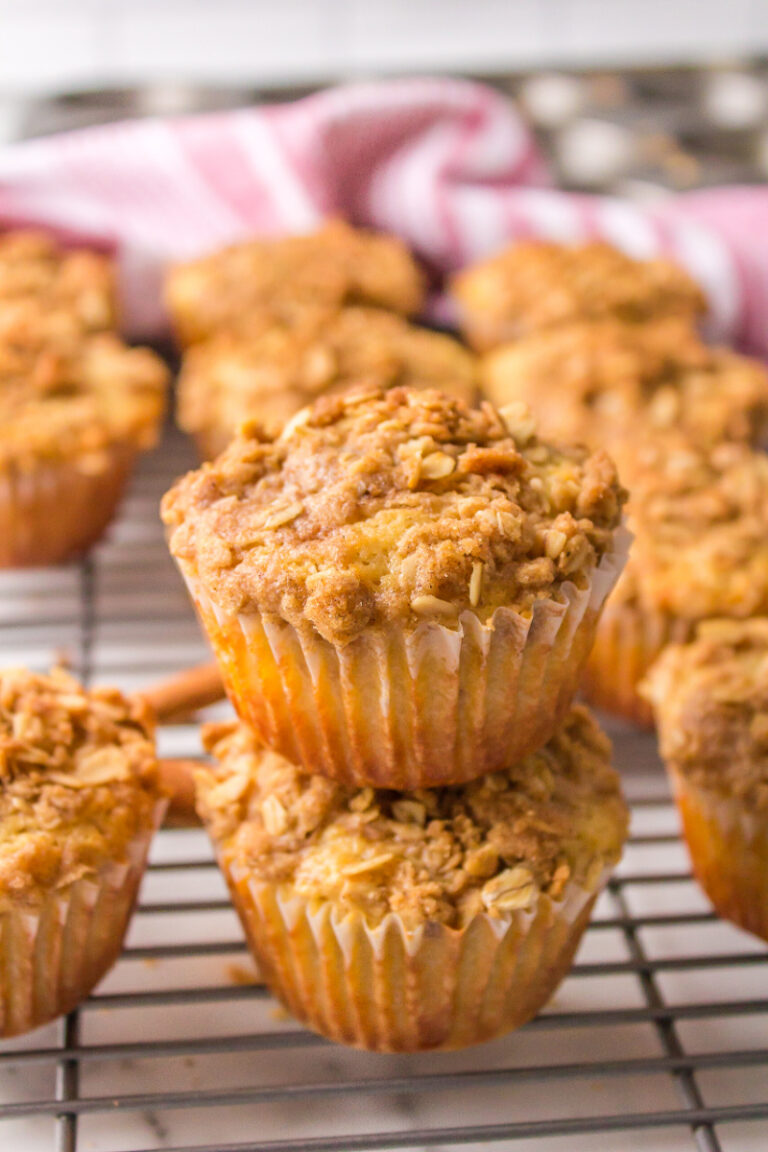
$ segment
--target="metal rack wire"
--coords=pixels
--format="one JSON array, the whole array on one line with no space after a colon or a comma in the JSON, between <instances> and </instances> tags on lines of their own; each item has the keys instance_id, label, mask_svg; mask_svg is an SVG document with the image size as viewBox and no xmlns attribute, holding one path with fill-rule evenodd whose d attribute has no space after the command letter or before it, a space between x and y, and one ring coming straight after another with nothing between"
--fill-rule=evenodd
<instances>
[{"instance_id":1,"label":"metal rack wire","mask_svg":"<svg viewBox=\"0 0 768 1152\"><path fill-rule=\"evenodd\" d=\"M750 1152L768 1146L768 952L757 941L718 921L691 878L674 811L650 739L615 731L616 755L633 806L633 833L622 867L601 901L571 974L543 1013L526 1028L502 1040L465 1053L383 1057L338 1048L302 1029L280 1012L258 981L202 831L161 832L122 958L93 996L67 1019L0 1047L0 1148L9 1152L124 1152L158 1148L178 1152L316 1152L338 1150L486 1147L566 1151L651 1149ZM58 571L0 575L0 635L4 663L21 662L41 669L65 654L84 678L136 688L206 656L197 627L165 548L156 512L157 500L172 478L193 462L186 445L171 433L160 451L147 458L108 541L85 563ZM164 754L193 754L197 749L193 726L162 729L159 744Z\"/></svg>"}]
</instances>

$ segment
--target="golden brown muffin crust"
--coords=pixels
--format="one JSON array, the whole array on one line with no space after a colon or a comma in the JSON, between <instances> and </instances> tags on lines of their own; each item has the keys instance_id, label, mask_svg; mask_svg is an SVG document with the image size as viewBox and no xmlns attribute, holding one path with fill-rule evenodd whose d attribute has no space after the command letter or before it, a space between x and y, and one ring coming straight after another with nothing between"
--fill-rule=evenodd
<instances>
[{"instance_id":1,"label":"golden brown muffin crust","mask_svg":"<svg viewBox=\"0 0 768 1152\"><path fill-rule=\"evenodd\" d=\"M768 374L762 363L725 349L705 345L687 321L675 317L640 325L609 318L566 324L533 333L486 356L481 367L483 389L494 404L503 405L517 400L529 403L537 415L543 435L610 446L618 437L636 438L640 429L648 435L674 428L685 431L702 443L713 444L727 438L759 443L768 432Z\"/></svg>"},{"instance_id":2,"label":"golden brown muffin crust","mask_svg":"<svg viewBox=\"0 0 768 1152\"><path fill-rule=\"evenodd\" d=\"M45 233L29 230L0 233L0 340L37 348L42 344L109 328L117 323L115 275L112 261L97 253L85 250L64 251Z\"/></svg>"},{"instance_id":3,"label":"golden brown muffin crust","mask_svg":"<svg viewBox=\"0 0 768 1152\"><path fill-rule=\"evenodd\" d=\"M0 441L0 468L33 463L41 458L79 458L98 472L99 453L107 446L126 441L141 449L154 443L164 408L168 371L160 359L147 349L129 348L112 334L99 334L67 343L38 349L23 348L0 341L0 419L3 431Z\"/></svg>"},{"instance_id":4,"label":"golden brown muffin crust","mask_svg":"<svg viewBox=\"0 0 768 1152\"><path fill-rule=\"evenodd\" d=\"M454 627L462 610L471 609L484 620L503 604L528 614L537 599L556 596L566 580L585 586L598 560L611 548L625 495L606 453L546 445L537 439L530 415L521 409L500 414L487 403L476 410L439 392L400 389L354 391L341 398L325 398L298 414L273 443L247 427L219 459L182 479L162 502L173 555L192 568L223 612L274 612L298 627L311 624L330 641L342 644L370 625L398 618L414 625L431 615Z\"/></svg>"},{"instance_id":5,"label":"golden brown muffin crust","mask_svg":"<svg viewBox=\"0 0 768 1152\"><path fill-rule=\"evenodd\" d=\"M757 618L746 621L711 620L701 624L693 643L668 647L649 674L643 691L655 706L662 754L668 763L700 786L713 789L763 811L768 809L768 618Z\"/></svg>"},{"instance_id":6,"label":"golden brown muffin crust","mask_svg":"<svg viewBox=\"0 0 768 1152\"><path fill-rule=\"evenodd\" d=\"M706 301L700 289L682 269L663 259L636 261L606 243L595 242L573 247L538 241L516 243L492 258L469 267L453 279L452 292L460 311L462 328L478 347L489 348L531 332L578 319L614 317L631 323L664 316L678 316L692 320L705 311Z\"/></svg>"},{"instance_id":7,"label":"golden brown muffin crust","mask_svg":"<svg viewBox=\"0 0 768 1152\"><path fill-rule=\"evenodd\" d=\"M691 621L719 615L745 617L768 612L768 456L741 443L724 443L710 450L679 436L660 437L655 444L619 451L619 460L632 490L627 521L635 536L629 563L616 589L616 597L635 600L653 612L663 611Z\"/></svg>"},{"instance_id":8,"label":"golden brown muffin crust","mask_svg":"<svg viewBox=\"0 0 768 1152\"><path fill-rule=\"evenodd\" d=\"M532 905L540 891L558 900L569 881L592 888L603 871L617 862L626 833L627 815L617 776L610 765L611 744L584 708L574 708L550 743L515 766L460 787L407 792L345 788L319 776L307 775L278 755L261 747L245 726L210 726L205 743L222 764L198 773L198 806L222 855L258 879L279 884L288 883L303 897L331 900L343 910L359 909L373 925L394 911L409 929L431 920L459 927L480 911L497 917Z\"/></svg>"},{"instance_id":9,"label":"golden brown muffin crust","mask_svg":"<svg viewBox=\"0 0 768 1152\"><path fill-rule=\"evenodd\" d=\"M397 237L354 228L341 220L331 219L315 233L242 243L170 270L166 280L166 301L179 337L185 343L200 340L221 329L239 325L245 320L269 323L295 320L318 306L335 307L345 304L370 304L409 316L421 310L424 296L424 278L409 251Z\"/></svg>"},{"instance_id":10,"label":"golden brown muffin crust","mask_svg":"<svg viewBox=\"0 0 768 1152\"><path fill-rule=\"evenodd\" d=\"M288 418L321 395L337 395L355 385L392 387L397 386L438 387L471 403L475 396L477 370L474 356L451 337L414 326L395 314L376 309L360 308L319 309L293 324L275 324L263 330L260 326L222 333L190 349L184 358L178 384L178 421L181 427L209 445L208 456L216 455L228 444L242 420L249 418L259 421L269 435L276 435Z\"/></svg>"},{"instance_id":11,"label":"golden brown muffin crust","mask_svg":"<svg viewBox=\"0 0 768 1152\"><path fill-rule=\"evenodd\" d=\"M45 677L20 669L0 670L0 909L4 898L24 898L33 903L49 888L62 886L98 868L106 858L119 859L134 836L152 825L159 791L152 721L145 703L138 699L128 699L113 689L84 690L74 678L58 669Z\"/></svg>"}]
</instances>

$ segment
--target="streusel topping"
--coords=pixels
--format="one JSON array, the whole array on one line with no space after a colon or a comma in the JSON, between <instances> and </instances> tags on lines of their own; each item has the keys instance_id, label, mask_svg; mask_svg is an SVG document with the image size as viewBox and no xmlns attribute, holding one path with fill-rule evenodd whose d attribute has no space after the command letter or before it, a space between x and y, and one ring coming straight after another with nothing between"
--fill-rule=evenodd
<instances>
[{"instance_id":1,"label":"streusel topping","mask_svg":"<svg viewBox=\"0 0 768 1152\"><path fill-rule=\"evenodd\" d=\"M222 456L180 481L163 500L172 553L200 579L219 608L227 614L255 610L277 614L298 627L309 623L331 642L344 643L368 626L399 618L414 625L429 616L457 626L459 612L470 608L484 621L502 604L529 614L536 599L556 597L565 580L585 587L598 560L611 548L625 495L607 454L539 442L530 414L519 408L499 413L487 403L475 410L438 392L400 389L357 390L338 398L324 398L295 416L274 443L247 426Z\"/></svg>"},{"instance_id":2,"label":"streusel topping","mask_svg":"<svg viewBox=\"0 0 768 1152\"><path fill-rule=\"evenodd\" d=\"M242 421L249 417L262 423L268 435L277 434L284 423L301 408L321 395L337 395L353 385L435 387L472 402L476 386L476 362L472 354L449 336L416 327L394 314L376 308L317 309L296 323L222 333L188 350L179 379L178 417L182 429L212 442L222 451Z\"/></svg>"},{"instance_id":3,"label":"streusel topping","mask_svg":"<svg viewBox=\"0 0 768 1152\"><path fill-rule=\"evenodd\" d=\"M159 794L152 721L145 704L108 688L85 691L73 677L57 669L47 677L19 669L0 670L0 909L5 896L34 899L46 888L62 886L96 868L106 857L118 858L135 834L150 825Z\"/></svg>"},{"instance_id":4,"label":"streusel topping","mask_svg":"<svg viewBox=\"0 0 768 1152\"><path fill-rule=\"evenodd\" d=\"M706 301L700 289L683 270L665 259L637 261L607 244L596 242L572 247L533 240L513 245L492 258L469 267L454 278L452 290L468 335L478 346L488 348L537 330L577 319L614 317L631 323L666 316L678 316L692 320L706 309Z\"/></svg>"},{"instance_id":5,"label":"streusel topping","mask_svg":"<svg viewBox=\"0 0 768 1152\"><path fill-rule=\"evenodd\" d=\"M205 742L221 764L198 772L198 806L222 857L260 880L285 885L306 899L331 900L343 911L360 910L373 925L390 912L397 913L409 930L429 920L459 927L480 911L498 918L533 905L541 891L558 900L570 882L592 889L604 870L618 862L627 827L627 813L616 774L610 766L611 744L586 710L577 706L548 744L510 769L458 787L407 792L345 788L321 776L307 775L276 753L263 748L245 726L210 726Z\"/></svg>"},{"instance_id":6,"label":"streusel topping","mask_svg":"<svg viewBox=\"0 0 768 1152\"><path fill-rule=\"evenodd\" d=\"M114 269L110 260L95 252L84 250L64 251L45 233L33 231L14 231L0 235L0 341L35 346L109 328L116 323L116 293Z\"/></svg>"},{"instance_id":7,"label":"streusel topping","mask_svg":"<svg viewBox=\"0 0 768 1152\"><path fill-rule=\"evenodd\" d=\"M743 617L768 612L768 456L741 443L724 443L709 449L672 435L619 453L631 490L627 521L635 536L629 563L617 586L616 597L638 601L652 611L666 611L684 619L697 620L717 615Z\"/></svg>"},{"instance_id":8,"label":"streusel topping","mask_svg":"<svg viewBox=\"0 0 768 1152\"><path fill-rule=\"evenodd\" d=\"M138 447L149 447L154 441L164 409L168 371L160 359L147 349L126 347L117 337L107 333L81 338L74 342L39 349L19 348L0 341L0 416L3 432L0 442L0 468L45 458L93 457L94 467L104 446L127 441Z\"/></svg>"},{"instance_id":9,"label":"streusel topping","mask_svg":"<svg viewBox=\"0 0 768 1152\"><path fill-rule=\"evenodd\" d=\"M743 621L713 620L702 623L692 644L669 646L648 675L643 691L654 704L663 755L667 762L698 784L741 800L751 808L768 809L768 617Z\"/></svg>"},{"instance_id":10,"label":"streusel topping","mask_svg":"<svg viewBox=\"0 0 768 1152\"><path fill-rule=\"evenodd\" d=\"M489 353L482 365L482 385L491 402L501 405L520 400L529 403L538 416L542 434L598 444L612 443L619 436L635 438L640 426L646 435L674 428L685 430L700 441L713 445L723 439L742 439L758 444L768 432L768 374L762 363L725 349L705 345L687 321L675 317L638 325L611 318L570 323L537 332Z\"/></svg>"},{"instance_id":11,"label":"streusel topping","mask_svg":"<svg viewBox=\"0 0 768 1152\"><path fill-rule=\"evenodd\" d=\"M423 304L424 286L422 274L405 245L396 237L353 228L341 220L330 220L315 233L242 243L170 270L166 283L166 300L180 338L187 344L265 313L269 321L291 320L316 307L349 304L371 304L406 315L417 313Z\"/></svg>"}]
</instances>

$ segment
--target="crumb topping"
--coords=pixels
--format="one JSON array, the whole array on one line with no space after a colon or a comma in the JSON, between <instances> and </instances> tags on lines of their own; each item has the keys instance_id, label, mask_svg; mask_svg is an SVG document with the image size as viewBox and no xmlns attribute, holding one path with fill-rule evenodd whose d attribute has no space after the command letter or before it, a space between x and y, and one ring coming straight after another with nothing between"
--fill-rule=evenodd
<instances>
[{"instance_id":1,"label":"crumb topping","mask_svg":"<svg viewBox=\"0 0 768 1152\"><path fill-rule=\"evenodd\" d=\"M696 283L680 268L665 259L637 261L605 243L595 242L573 247L537 241L514 244L492 258L469 267L454 278L452 288L469 338L480 347L489 348L530 332L578 319L611 317L633 323L664 316L678 316L693 320L706 309L706 300Z\"/></svg>"},{"instance_id":2,"label":"crumb topping","mask_svg":"<svg viewBox=\"0 0 768 1152\"><path fill-rule=\"evenodd\" d=\"M247 425L223 455L180 481L163 500L172 553L199 578L223 613L258 611L278 614L299 628L308 623L330 642L345 643L369 625L398 618L414 625L430 615L457 626L459 612L471 608L484 621L502 604L527 614L537 599L556 596L566 580L584 586L600 557L611 548L625 494L618 483L614 465L606 454L539 442L530 414L520 407L499 412L486 403L476 410L439 392L398 389L356 390L338 398L323 398L291 420L277 440L269 442Z\"/></svg>"},{"instance_id":3,"label":"crumb topping","mask_svg":"<svg viewBox=\"0 0 768 1152\"><path fill-rule=\"evenodd\" d=\"M424 284L421 272L404 244L396 237L353 228L342 220L332 219L314 233L242 243L170 270L166 282L166 300L178 334L184 342L193 342L264 313L272 321L289 321L318 306L335 307L345 304L370 304L406 315L417 313L423 304Z\"/></svg>"},{"instance_id":4,"label":"crumb topping","mask_svg":"<svg viewBox=\"0 0 768 1152\"><path fill-rule=\"evenodd\" d=\"M517 400L529 403L539 417L542 433L551 437L610 444L619 436L636 438L639 420L646 435L676 427L711 445L728 438L760 443L768 431L768 374L762 363L727 350L705 345L686 319L668 318L640 325L610 318L575 322L537 332L490 352L481 368L483 388L492 402L502 405Z\"/></svg>"},{"instance_id":5,"label":"crumb topping","mask_svg":"<svg viewBox=\"0 0 768 1152\"><path fill-rule=\"evenodd\" d=\"M47 342L73 338L85 333L103 330L116 325L116 293L114 269L110 260L95 252L84 250L64 251L45 233L33 231L12 231L0 235L0 341L38 347Z\"/></svg>"},{"instance_id":6,"label":"crumb topping","mask_svg":"<svg viewBox=\"0 0 768 1152\"><path fill-rule=\"evenodd\" d=\"M592 888L604 870L618 862L628 823L617 775L610 766L611 744L585 709L576 706L549 744L511 768L459 787L402 792L345 788L321 776L307 775L279 755L260 746L244 725L209 726L204 740L221 764L198 772L198 807L222 856L263 881L288 885L306 899L331 900L343 910L358 909L374 925L390 912L398 913L409 930L430 920L459 927L480 911L498 918L532 906L541 891L558 900L569 881Z\"/></svg>"},{"instance_id":7,"label":"crumb topping","mask_svg":"<svg viewBox=\"0 0 768 1152\"><path fill-rule=\"evenodd\" d=\"M119 859L133 836L151 823L159 791L152 722L147 705L111 689L84 690L74 678L58 669L46 677L19 669L0 670L0 909L4 898L19 897L33 899L45 888L60 887L96 869L106 857Z\"/></svg>"},{"instance_id":8,"label":"crumb topping","mask_svg":"<svg viewBox=\"0 0 768 1152\"><path fill-rule=\"evenodd\" d=\"M183 430L201 436L215 447L214 456L224 448L246 417L260 421L269 435L275 435L291 416L321 395L337 395L354 385L436 387L471 402L476 388L476 365L474 357L451 337L411 325L399 316L379 309L357 307L336 310L317 309L295 322L222 333L189 349L184 359L178 385L178 419Z\"/></svg>"},{"instance_id":9,"label":"crumb topping","mask_svg":"<svg viewBox=\"0 0 768 1152\"><path fill-rule=\"evenodd\" d=\"M23 348L0 341L0 418L4 432L0 441L0 467L18 465L44 457L79 457L97 471L101 449L118 442L131 442L137 447L147 447L154 443L164 408L168 372L161 360L147 349L126 347L117 337L107 333L81 338L75 342L38 349Z\"/></svg>"},{"instance_id":10,"label":"crumb topping","mask_svg":"<svg viewBox=\"0 0 768 1152\"><path fill-rule=\"evenodd\" d=\"M724 443L709 449L674 435L618 453L629 480L631 493L627 522L635 537L628 565L618 583L616 595L688 620L697 620L712 616L746 617L768 612L768 456L741 443Z\"/></svg>"},{"instance_id":11,"label":"crumb topping","mask_svg":"<svg viewBox=\"0 0 768 1152\"><path fill-rule=\"evenodd\" d=\"M714 789L760 810L768 810L768 618L755 618L747 621L711 620L702 623L692 644L669 646L646 678L644 692L654 705L659 731L662 755L673 766L700 786Z\"/></svg>"}]
</instances>

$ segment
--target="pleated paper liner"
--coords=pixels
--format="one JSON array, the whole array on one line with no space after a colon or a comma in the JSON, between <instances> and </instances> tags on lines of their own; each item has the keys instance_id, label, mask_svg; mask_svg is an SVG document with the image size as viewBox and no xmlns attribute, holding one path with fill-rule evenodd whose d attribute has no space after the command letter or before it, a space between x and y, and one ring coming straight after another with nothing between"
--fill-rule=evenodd
<instances>
[{"instance_id":1,"label":"pleated paper liner","mask_svg":"<svg viewBox=\"0 0 768 1152\"><path fill-rule=\"evenodd\" d=\"M455 630L435 621L424 621L410 631L398 623L368 629L345 646L334 646L309 625L300 631L278 616L258 613L227 615L221 612L188 565L180 565L219 662L228 693L242 720L251 726L266 744L309 771L349 783L406 790L461 783L508 766L548 741L573 700L603 604L624 566L630 536L620 529L613 551L603 557L584 590L565 583L560 599L537 601L530 619L502 607L485 624L471 611L462 612Z\"/></svg>"},{"instance_id":2,"label":"pleated paper liner","mask_svg":"<svg viewBox=\"0 0 768 1152\"><path fill-rule=\"evenodd\" d=\"M532 910L507 912L502 919L479 913L460 930L432 921L410 932L393 912L372 929L361 913L352 911L340 918L329 901L308 902L289 887L260 882L220 860L234 903L264 979L274 993L298 1020L331 1040L374 1051L401 1052L456 1049L491 1040L525 1023L544 1005L568 971L596 899L609 873L600 869L591 889L569 884L559 901L540 893Z\"/></svg>"},{"instance_id":3,"label":"pleated paper liner","mask_svg":"<svg viewBox=\"0 0 768 1152\"><path fill-rule=\"evenodd\" d=\"M695 875L719 915L763 939L768 941L768 813L750 809L745 801L693 783L682 773L670 767L669 773Z\"/></svg>"},{"instance_id":4,"label":"pleated paper liner","mask_svg":"<svg viewBox=\"0 0 768 1152\"><path fill-rule=\"evenodd\" d=\"M166 801L159 802L155 809L153 822L131 840L122 860L106 860L98 871L45 894L40 906L32 906L14 894L4 894L0 906L0 1038L28 1032L72 1010L85 999L118 958L145 870L151 840L164 815Z\"/></svg>"},{"instance_id":5,"label":"pleated paper liner","mask_svg":"<svg viewBox=\"0 0 768 1152\"><path fill-rule=\"evenodd\" d=\"M638 687L653 663L666 646L673 643L682 643L692 638L697 622L685 620L662 612L653 613L634 603L609 601L599 621L592 649L584 671L581 688L585 700L591 705L645 728L653 728L653 714L651 706L638 692Z\"/></svg>"},{"instance_id":6,"label":"pleated paper liner","mask_svg":"<svg viewBox=\"0 0 768 1152\"><path fill-rule=\"evenodd\" d=\"M0 568L42 566L62 562L83 553L99 540L115 513L133 466L137 449L125 443L104 448L103 459L97 471L83 470L76 459L31 462L28 471L13 465L0 471Z\"/></svg>"}]
</instances>

